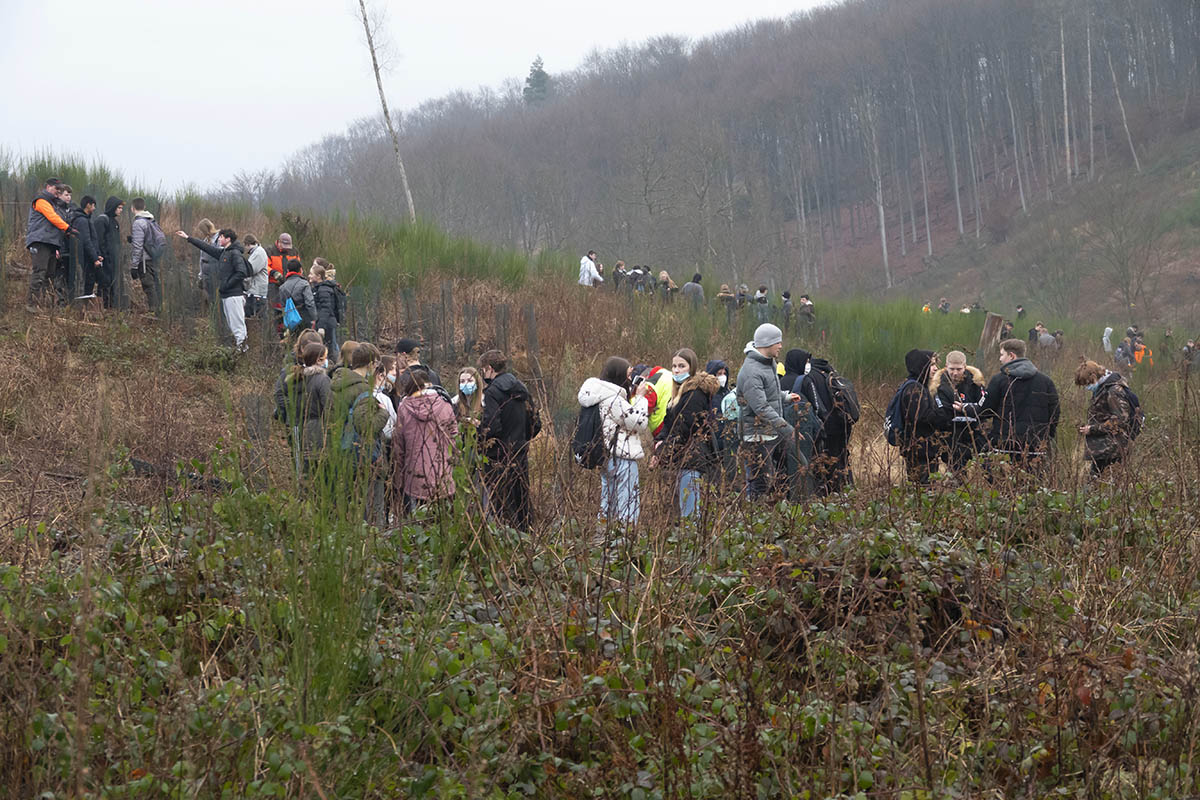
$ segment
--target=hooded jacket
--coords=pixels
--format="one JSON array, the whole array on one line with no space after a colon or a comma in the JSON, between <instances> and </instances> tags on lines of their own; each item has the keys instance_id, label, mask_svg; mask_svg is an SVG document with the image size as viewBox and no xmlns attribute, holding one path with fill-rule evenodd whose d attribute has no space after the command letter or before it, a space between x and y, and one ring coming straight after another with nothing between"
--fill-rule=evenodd
<instances>
[{"instance_id":1,"label":"hooded jacket","mask_svg":"<svg viewBox=\"0 0 1200 800\"><path fill-rule=\"evenodd\" d=\"M1113 327L1106 327L1102 336L1102 344L1106 353L1111 354L1113 353L1113 346L1111 342L1111 335L1113 331Z\"/></svg>"},{"instance_id":2,"label":"hooded jacket","mask_svg":"<svg viewBox=\"0 0 1200 800\"><path fill-rule=\"evenodd\" d=\"M791 434L792 429L783 416L782 397L775 360L762 355L750 341L745 349L746 358L737 376L737 389L740 411L741 436L745 440L768 440Z\"/></svg>"},{"instance_id":3,"label":"hooded jacket","mask_svg":"<svg viewBox=\"0 0 1200 800\"><path fill-rule=\"evenodd\" d=\"M392 466L396 485L405 495L420 500L435 500L452 496L455 491L451 459L451 449L457 433L457 423L452 408L430 388L405 398L399 404L392 439Z\"/></svg>"},{"instance_id":4,"label":"hooded jacket","mask_svg":"<svg viewBox=\"0 0 1200 800\"><path fill-rule=\"evenodd\" d=\"M344 366L334 370L331 376L331 405L329 417L331 427L339 435L357 398L364 393L373 393L373 385L368 379L350 368Z\"/></svg>"},{"instance_id":5,"label":"hooded jacket","mask_svg":"<svg viewBox=\"0 0 1200 800\"><path fill-rule=\"evenodd\" d=\"M781 389L786 392L794 392L802 395L803 380L811 355L808 351L801 349L792 349L786 353L784 361L785 372L781 380Z\"/></svg>"},{"instance_id":6,"label":"hooded jacket","mask_svg":"<svg viewBox=\"0 0 1200 800\"><path fill-rule=\"evenodd\" d=\"M268 290L268 257L265 249L260 245L253 245L246 254L246 258L249 269L249 275L245 285L247 294L259 297L265 297Z\"/></svg>"},{"instance_id":7,"label":"hooded jacket","mask_svg":"<svg viewBox=\"0 0 1200 800\"><path fill-rule=\"evenodd\" d=\"M929 350L912 349L906 354L905 358L908 380L901 390L899 410L903 424L900 447L906 458L931 461L935 458L940 448L938 432L948 427L949 418L934 402L927 389L931 374L933 352Z\"/></svg>"},{"instance_id":8,"label":"hooded jacket","mask_svg":"<svg viewBox=\"0 0 1200 800\"><path fill-rule=\"evenodd\" d=\"M240 297L244 294L244 279L250 274L241 243L234 241L224 248L190 236L186 240L209 256L216 265L209 274L209 279L215 283L218 294L221 299Z\"/></svg>"},{"instance_id":9,"label":"hooded jacket","mask_svg":"<svg viewBox=\"0 0 1200 800\"><path fill-rule=\"evenodd\" d=\"M720 387L717 378L707 372L700 372L684 381L674 402L669 405L662 429L657 438L661 442L660 457L669 467L706 472L714 464L714 450L712 441L713 421L710 412L712 397Z\"/></svg>"},{"instance_id":10,"label":"hooded jacket","mask_svg":"<svg viewBox=\"0 0 1200 800\"><path fill-rule=\"evenodd\" d=\"M80 206L70 206L67 218L69 223L71 240L70 249L72 261L78 268L92 268L101 255L99 249L91 215L84 212Z\"/></svg>"},{"instance_id":11,"label":"hooded jacket","mask_svg":"<svg viewBox=\"0 0 1200 800\"><path fill-rule=\"evenodd\" d=\"M1040 372L1027 358L1017 358L1002 366L1000 372L990 380L982 403L965 405L963 410L966 415L992 421L991 442L1002 451L1033 454L1044 452L1048 444L1055 439L1060 415L1059 399L1056 387L1050 377Z\"/></svg>"},{"instance_id":12,"label":"hooded jacket","mask_svg":"<svg viewBox=\"0 0 1200 800\"><path fill-rule=\"evenodd\" d=\"M119 262L120 248L120 238L119 221L116 217L115 212L117 207L123 204L117 196L110 196L105 203L104 213L95 217L93 222L99 253L103 257L105 270L114 269Z\"/></svg>"},{"instance_id":13,"label":"hooded jacket","mask_svg":"<svg viewBox=\"0 0 1200 800\"><path fill-rule=\"evenodd\" d=\"M639 461L645 456L640 435L648 429L649 412L648 403L645 397L635 397L632 402L627 400L627 393L624 388L591 376L582 385L576 398L582 407L599 406L605 450L612 457Z\"/></svg>"},{"instance_id":14,"label":"hooded jacket","mask_svg":"<svg viewBox=\"0 0 1200 800\"><path fill-rule=\"evenodd\" d=\"M147 235L151 235L151 225L154 221L153 213L143 210L135 212L131 232L131 265L135 268L140 268L146 260L150 258L144 247Z\"/></svg>"},{"instance_id":15,"label":"hooded jacket","mask_svg":"<svg viewBox=\"0 0 1200 800\"><path fill-rule=\"evenodd\" d=\"M510 372L504 372L495 376L486 386L483 392L483 404L479 434L480 441L484 443L484 451L489 460L497 463L524 449L530 438L529 400L530 394L527 387Z\"/></svg>"},{"instance_id":16,"label":"hooded jacket","mask_svg":"<svg viewBox=\"0 0 1200 800\"><path fill-rule=\"evenodd\" d=\"M281 306L286 305L286 299L291 298L301 317L300 329L311 327L317 318L317 314L314 297L310 283L304 276L297 272L289 272L279 288L279 301Z\"/></svg>"},{"instance_id":17,"label":"hooded jacket","mask_svg":"<svg viewBox=\"0 0 1200 800\"><path fill-rule=\"evenodd\" d=\"M950 417L950 421L956 425L976 426L979 422L974 418L959 414L953 410L953 404L957 402L975 404L981 403L985 396L985 379L983 373L975 367L968 365L962 378L956 385L945 367L933 373L929 380L929 392L939 410Z\"/></svg>"},{"instance_id":18,"label":"hooded jacket","mask_svg":"<svg viewBox=\"0 0 1200 800\"><path fill-rule=\"evenodd\" d=\"M723 368L726 372L726 384L721 386L718 377L718 388L712 395L710 407L715 411L719 411L723 399L731 390L729 382L727 365L723 360L717 359L708 360L704 371L714 376Z\"/></svg>"},{"instance_id":19,"label":"hooded jacket","mask_svg":"<svg viewBox=\"0 0 1200 800\"><path fill-rule=\"evenodd\" d=\"M331 397L329 378L321 364L303 368L298 377L295 371L289 371L284 381L285 417L289 426L297 430L300 439L294 443L305 455L312 455L321 451L325 442L325 422L329 409Z\"/></svg>"},{"instance_id":20,"label":"hooded jacket","mask_svg":"<svg viewBox=\"0 0 1200 800\"><path fill-rule=\"evenodd\" d=\"M1132 441L1131 434L1132 407L1126 394L1127 382L1119 373L1110 372L1092 393L1092 398L1088 408L1086 424L1091 427L1085 437L1085 450L1088 460L1100 462L1111 462L1123 458L1127 453Z\"/></svg>"}]
</instances>

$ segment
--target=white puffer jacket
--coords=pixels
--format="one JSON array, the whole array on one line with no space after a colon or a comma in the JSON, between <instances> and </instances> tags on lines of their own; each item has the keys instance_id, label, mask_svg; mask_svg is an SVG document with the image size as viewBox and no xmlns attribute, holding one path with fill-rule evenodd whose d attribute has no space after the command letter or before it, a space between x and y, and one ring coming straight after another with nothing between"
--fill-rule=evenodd
<instances>
[{"instance_id":1,"label":"white puffer jacket","mask_svg":"<svg viewBox=\"0 0 1200 800\"><path fill-rule=\"evenodd\" d=\"M640 435L648 429L649 412L648 403L645 397L637 397L630 403L625 389L614 384L592 377L583 382L578 394L578 401L583 408L599 405L605 448L610 455L623 459L639 460L645 457Z\"/></svg>"}]
</instances>

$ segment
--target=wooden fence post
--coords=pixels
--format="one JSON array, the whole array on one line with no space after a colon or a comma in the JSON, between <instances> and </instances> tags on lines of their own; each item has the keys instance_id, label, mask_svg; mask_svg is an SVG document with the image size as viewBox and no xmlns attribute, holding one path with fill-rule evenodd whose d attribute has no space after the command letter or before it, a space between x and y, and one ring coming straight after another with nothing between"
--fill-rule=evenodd
<instances>
[{"instance_id":1,"label":"wooden fence post","mask_svg":"<svg viewBox=\"0 0 1200 800\"><path fill-rule=\"evenodd\" d=\"M473 304L466 304L463 308L464 342L463 353L469 360L474 353L477 336L477 322L478 308Z\"/></svg>"},{"instance_id":2,"label":"wooden fence post","mask_svg":"<svg viewBox=\"0 0 1200 800\"><path fill-rule=\"evenodd\" d=\"M455 330L453 306L452 281L442 281L441 288L441 306L440 310L441 320L441 333L443 340L443 356L448 359L453 357L457 350L455 346Z\"/></svg>"},{"instance_id":3,"label":"wooden fence post","mask_svg":"<svg viewBox=\"0 0 1200 800\"><path fill-rule=\"evenodd\" d=\"M506 304L500 304L496 310L496 348L507 355L509 354L509 335L510 307Z\"/></svg>"}]
</instances>

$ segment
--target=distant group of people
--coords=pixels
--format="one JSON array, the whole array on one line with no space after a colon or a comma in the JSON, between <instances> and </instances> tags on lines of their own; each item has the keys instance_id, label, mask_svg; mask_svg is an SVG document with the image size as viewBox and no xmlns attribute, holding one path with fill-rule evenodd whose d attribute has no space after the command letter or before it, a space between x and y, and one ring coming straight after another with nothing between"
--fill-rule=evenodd
<instances>
[{"instance_id":1,"label":"distant group of people","mask_svg":"<svg viewBox=\"0 0 1200 800\"><path fill-rule=\"evenodd\" d=\"M459 371L456 395L443 388L438 374L421 360L419 341L401 338L392 354L383 354L373 343L343 342L338 359L332 360L321 334L309 328L298 335L291 356L282 369L275 386L276 416L286 427L298 475L319 476L346 491L364 491L366 519L381 527L424 506L443 507L456 493L453 465L465 458L478 468L480 490L489 516L517 530L530 530L533 520L529 489L528 446L541 430L540 415L528 387L507 370L507 358L496 349L483 353L475 366L465 366Z\"/></svg>"},{"instance_id":2,"label":"distant group of people","mask_svg":"<svg viewBox=\"0 0 1200 800\"><path fill-rule=\"evenodd\" d=\"M778 304L771 299L769 287L763 284L752 294L748 285L740 283L735 293L728 284L721 284L715 299L732 312L750 307L759 323L770 322L782 325L786 331L796 321L811 325L816 323L815 305L807 294L802 294L795 302L789 290L782 291ZM672 302L678 295L698 308L708 305L701 273L697 272L680 288L665 269L655 274L650 266L635 265L628 269L623 261L617 261L611 274L611 284L614 290L659 297L664 302ZM580 259L578 284L590 288L596 288L605 284L604 267L599 261L595 250L590 250Z\"/></svg>"}]
</instances>

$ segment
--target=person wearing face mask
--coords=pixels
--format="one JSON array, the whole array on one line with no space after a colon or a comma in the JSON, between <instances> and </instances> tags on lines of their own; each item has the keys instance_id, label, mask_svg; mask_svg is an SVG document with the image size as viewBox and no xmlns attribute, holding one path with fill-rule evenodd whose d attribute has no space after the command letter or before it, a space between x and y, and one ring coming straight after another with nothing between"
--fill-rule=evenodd
<instances>
[{"instance_id":1,"label":"person wearing face mask","mask_svg":"<svg viewBox=\"0 0 1200 800\"><path fill-rule=\"evenodd\" d=\"M638 463L645 456L640 435L647 431L650 412L646 396L650 389L648 381L640 381L630 398L631 365L623 357L613 356L607 359L598 376L586 378L576 397L583 408L598 406L602 438L606 456L601 473L601 494L598 521L636 525L640 515L640 493Z\"/></svg>"},{"instance_id":2,"label":"person wearing face mask","mask_svg":"<svg viewBox=\"0 0 1200 800\"><path fill-rule=\"evenodd\" d=\"M662 429L656 440L654 458L675 473L674 494L680 517L689 518L695 515L699 506L701 477L711 471L715 462L710 409L713 396L720 387L717 377L698 369L698 359L694 351L684 348L677 351L671 361L673 388Z\"/></svg>"},{"instance_id":3,"label":"person wearing face mask","mask_svg":"<svg viewBox=\"0 0 1200 800\"><path fill-rule=\"evenodd\" d=\"M814 487L814 479L810 466L814 454L815 442L820 429L820 422L811 403L803 393L803 385L811 354L803 349L792 349L786 353L783 366L784 373L780 380L780 391L796 396L794 401L784 403L784 417L796 432L793 439L785 442L790 447L776 449L777 463L785 472L788 497L796 502L812 494Z\"/></svg>"},{"instance_id":4,"label":"person wearing face mask","mask_svg":"<svg viewBox=\"0 0 1200 800\"><path fill-rule=\"evenodd\" d=\"M984 375L980 370L967 364L965 354L957 350L947 353L945 367L934 372L929 381L929 391L939 411L950 418L950 430L946 433L943 455L950 470L956 474L961 473L971 459L986 447L986 439L980 427L978 420L953 410L954 402L980 404L986 396Z\"/></svg>"},{"instance_id":5,"label":"person wearing face mask","mask_svg":"<svg viewBox=\"0 0 1200 800\"><path fill-rule=\"evenodd\" d=\"M452 399L455 415L459 422L461 427L468 425L477 428L482 419L483 399L483 392L480 388L483 384L483 380L477 368L467 366L460 371L458 383L458 393Z\"/></svg>"},{"instance_id":6,"label":"person wearing face mask","mask_svg":"<svg viewBox=\"0 0 1200 800\"><path fill-rule=\"evenodd\" d=\"M736 427L736 418L728 418L724 412L727 397L731 396L732 390L730 383L728 366L724 360L713 359L706 362L705 371L714 376L718 382L718 389L713 393L710 405L710 412L713 422L713 440L719 472L714 474L714 479L724 485L729 485L735 480L737 472L736 460L738 447L738 439Z\"/></svg>"},{"instance_id":7,"label":"person wearing face mask","mask_svg":"<svg viewBox=\"0 0 1200 800\"><path fill-rule=\"evenodd\" d=\"M1086 423L1077 429L1084 438L1086 459L1091 463L1091 476L1096 479L1107 469L1127 457L1133 440L1136 414L1140 412L1131 400L1132 393L1123 377L1118 373L1109 371L1096 362L1084 359L1077 369L1074 380L1075 384L1088 390L1092 395L1087 412Z\"/></svg>"},{"instance_id":8,"label":"person wearing face mask","mask_svg":"<svg viewBox=\"0 0 1200 800\"><path fill-rule=\"evenodd\" d=\"M367 522L381 529L386 527L388 510L390 500L388 496L389 476L391 472L390 461L391 441L395 427L396 415L393 397L397 378L396 359L388 354L379 358L374 371L373 397L379 409L370 416L371 429L376 421L383 421L383 426L375 436L378 446L373 451L378 454L371 463L365 517ZM363 410L364 422L367 415Z\"/></svg>"},{"instance_id":9,"label":"person wearing face mask","mask_svg":"<svg viewBox=\"0 0 1200 800\"><path fill-rule=\"evenodd\" d=\"M905 463L909 480L922 485L929 484L932 473L937 471L941 451L942 431L946 430L950 413L939 408L932 399L927 388L933 371L937 369L937 358L935 353L929 350L913 349L906 354L905 360L908 376L898 391L900 417L902 424L900 431L900 451Z\"/></svg>"}]
</instances>

